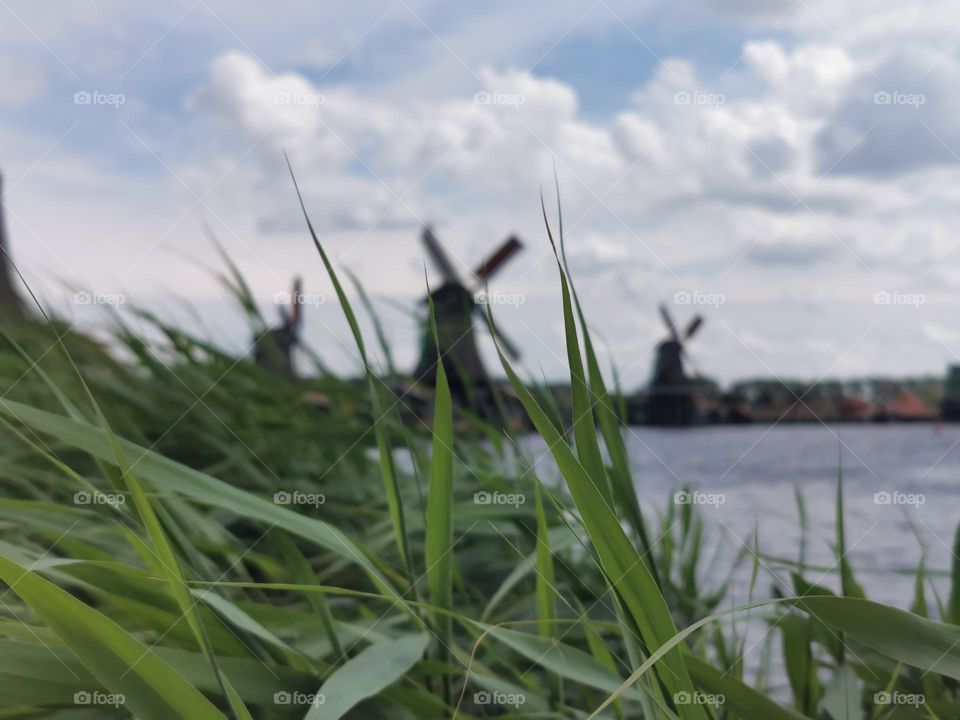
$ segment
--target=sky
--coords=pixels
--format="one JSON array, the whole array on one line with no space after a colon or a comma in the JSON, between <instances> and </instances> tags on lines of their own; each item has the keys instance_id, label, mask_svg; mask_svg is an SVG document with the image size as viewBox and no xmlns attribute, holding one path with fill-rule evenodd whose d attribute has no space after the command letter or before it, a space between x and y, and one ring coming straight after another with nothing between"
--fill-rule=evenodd
<instances>
[{"instance_id":1,"label":"sky","mask_svg":"<svg viewBox=\"0 0 960 720\"><path fill-rule=\"evenodd\" d=\"M807 378L941 373L959 359L960 201L960 7L956 3L828 0L680 0L670 3L605 0L457 3L422 0L356 0L352 2L181 0L151 4L98 0L46 3L0 0L0 161L12 255L43 301L84 328L103 325L114 302L126 313L141 307L192 327L240 353L250 346L242 320L211 273L221 266L209 237L214 234L243 270L267 318L279 316L275 299L299 273L311 303L305 309L305 341L342 373L358 367L348 329L308 234L283 157L288 154L316 229L338 268L354 272L373 297L400 365L414 366L426 261L418 239L423 223L432 223L463 278L508 235L518 233L526 248L491 283L494 316L523 352L527 372L558 379L566 372L558 274L545 231L540 194L556 231L556 173L571 271L606 363L615 364L627 389L645 384L664 328L656 308L663 301L681 326L698 312L706 321L687 349L699 371L725 382L747 377ZM492 368L492 344L482 341Z\"/></svg>"}]
</instances>

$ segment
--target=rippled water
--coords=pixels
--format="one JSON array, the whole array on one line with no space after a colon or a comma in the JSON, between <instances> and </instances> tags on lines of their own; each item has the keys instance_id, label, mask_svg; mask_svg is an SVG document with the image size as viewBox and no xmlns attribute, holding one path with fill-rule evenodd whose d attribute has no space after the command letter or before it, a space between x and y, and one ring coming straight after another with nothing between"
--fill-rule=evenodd
<instances>
[{"instance_id":1,"label":"rippled water","mask_svg":"<svg viewBox=\"0 0 960 720\"><path fill-rule=\"evenodd\" d=\"M685 485L697 491L724 495L723 505L700 507L710 529L708 547L712 550L722 537L728 559L744 541L750 544L756 526L763 554L797 559L801 531L793 488L798 486L806 502L808 519L807 562L827 566L833 565L834 507L838 470L842 462L846 500L847 548L857 578L872 599L907 608L912 600L913 577L895 570L916 570L925 543L928 568L947 570L951 565L953 538L960 516L960 425L882 425L726 426L681 430L631 428L625 433L642 501L651 518L654 508L663 511L676 489ZM789 593L786 574L772 566L762 570L757 590L768 596L778 574L783 592ZM876 504L875 492L914 494L914 505ZM733 601L744 600L752 567L747 563L738 574ZM836 589L836 576L809 571L807 578ZM729 565L720 560L710 569L717 581L729 575ZM943 577L935 581L944 598L948 585Z\"/></svg>"}]
</instances>

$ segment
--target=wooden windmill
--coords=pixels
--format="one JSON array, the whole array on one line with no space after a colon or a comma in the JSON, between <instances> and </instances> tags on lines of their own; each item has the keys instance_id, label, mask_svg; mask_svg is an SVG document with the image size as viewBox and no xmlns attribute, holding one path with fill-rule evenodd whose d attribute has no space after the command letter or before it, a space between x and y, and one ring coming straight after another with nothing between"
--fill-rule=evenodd
<instances>
[{"instance_id":1,"label":"wooden windmill","mask_svg":"<svg viewBox=\"0 0 960 720\"><path fill-rule=\"evenodd\" d=\"M659 310L668 332L667 337L658 344L652 379L649 388L647 410L647 419L650 424L661 426L684 426L693 424L695 417L695 409L693 395L693 383L685 368L686 349L685 345L699 329L704 321L701 315L694 315L681 335L666 306L661 304Z\"/></svg>"},{"instance_id":2,"label":"wooden windmill","mask_svg":"<svg viewBox=\"0 0 960 720\"><path fill-rule=\"evenodd\" d=\"M442 284L431 291L430 295L435 313L439 350L454 400L477 413L489 417L493 410L492 388L479 354L474 329L474 319L478 315L483 327L489 326L480 293L486 284L522 246L518 238L512 235L492 254L474 270L470 285L462 281L433 231L428 225L421 236L427 255L442 278ZM423 327L420 357L414 373L415 380L431 387L435 385L438 349L427 317ZM515 346L501 332L494 330L500 346L513 360L520 356Z\"/></svg>"},{"instance_id":3,"label":"wooden windmill","mask_svg":"<svg viewBox=\"0 0 960 720\"><path fill-rule=\"evenodd\" d=\"M257 364L272 373L294 378L293 351L300 338L302 319L301 308L302 302L301 281L298 276L294 279L289 301L290 307L289 311L281 305L280 310L280 323L255 339L254 358Z\"/></svg>"}]
</instances>

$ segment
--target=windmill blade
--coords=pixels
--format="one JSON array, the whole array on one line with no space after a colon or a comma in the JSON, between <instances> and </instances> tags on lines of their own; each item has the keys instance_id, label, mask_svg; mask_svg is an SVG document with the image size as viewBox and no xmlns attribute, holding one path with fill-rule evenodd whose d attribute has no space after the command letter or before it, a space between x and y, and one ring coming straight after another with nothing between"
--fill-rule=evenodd
<instances>
[{"instance_id":1,"label":"windmill blade","mask_svg":"<svg viewBox=\"0 0 960 720\"><path fill-rule=\"evenodd\" d=\"M502 348L510 360L515 362L520 359L521 354L517 347L499 328L494 322L492 328L493 334L500 347ZM488 319L486 312L481 306L476 305L476 311L480 317L480 322L485 326L489 328Z\"/></svg>"},{"instance_id":2,"label":"windmill blade","mask_svg":"<svg viewBox=\"0 0 960 720\"><path fill-rule=\"evenodd\" d=\"M699 330L703 323L703 316L698 314L699 315L694 316L688 324L684 333L684 341L691 339L694 334Z\"/></svg>"},{"instance_id":3,"label":"windmill blade","mask_svg":"<svg viewBox=\"0 0 960 720\"><path fill-rule=\"evenodd\" d=\"M681 350L681 358L691 367L693 371L691 374L694 378L699 378L703 376L699 363L697 363L687 348L684 345Z\"/></svg>"},{"instance_id":4,"label":"windmill blade","mask_svg":"<svg viewBox=\"0 0 960 720\"><path fill-rule=\"evenodd\" d=\"M424 227L421 239L429 256L435 267L443 277L445 282L452 283L461 284L458 277L454 266L443 249L439 241L429 225Z\"/></svg>"},{"instance_id":5,"label":"windmill blade","mask_svg":"<svg viewBox=\"0 0 960 720\"><path fill-rule=\"evenodd\" d=\"M523 245L517 236L511 235L498 249L478 266L474 272L474 274L482 284L489 280L511 257L522 249Z\"/></svg>"},{"instance_id":6,"label":"windmill blade","mask_svg":"<svg viewBox=\"0 0 960 720\"><path fill-rule=\"evenodd\" d=\"M679 342L680 339L674 322L665 305L661 303L659 307L659 311L663 320L667 327L672 340Z\"/></svg>"}]
</instances>

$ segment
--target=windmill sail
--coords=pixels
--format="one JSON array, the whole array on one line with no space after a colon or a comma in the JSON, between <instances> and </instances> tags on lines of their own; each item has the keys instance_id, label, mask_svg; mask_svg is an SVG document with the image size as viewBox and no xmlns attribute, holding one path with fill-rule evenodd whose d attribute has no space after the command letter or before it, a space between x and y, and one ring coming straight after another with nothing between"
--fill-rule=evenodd
<instances>
[{"instance_id":1,"label":"windmill sail","mask_svg":"<svg viewBox=\"0 0 960 720\"><path fill-rule=\"evenodd\" d=\"M511 257L522 249L522 244L516 236L510 236L501 246L497 251L480 264L473 274L483 283L490 279Z\"/></svg>"},{"instance_id":2,"label":"windmill sail","mask_svg":"<svg viewBox=\"0 0 960 720\"><path fill-rule=\"evenodd\" d=\"M695 315L688 324L683 337L685 342L691 339L693 336L703 324L703 317L700 315Z\"/></svg>"},{"instance_id":3,"label":"windmill sail","mask_svg":"<svg viewBox=\"0 0 960 720\"><path fill-rule=\"evenodd\" d=\"M421 238L428 255L436 268L442 276L445 282L459 283L459 279L455 268L445 252L430 226L426 226L423 231Z\"/></svg>"},{"instance_id":4,"label":"windmill sail","mask_svg":"<svg viewBox=\"0 0 960 720\"><path fill-rule=\"evenodd\" d=\"M660 304L659 309L660 315L667 327L673 341L679 341L679 338L676 326L667 308L664 304Z\"/></svg>"}]
</instances>

